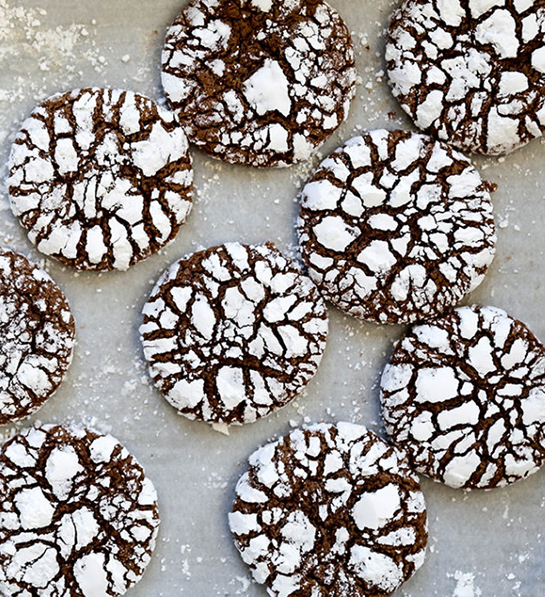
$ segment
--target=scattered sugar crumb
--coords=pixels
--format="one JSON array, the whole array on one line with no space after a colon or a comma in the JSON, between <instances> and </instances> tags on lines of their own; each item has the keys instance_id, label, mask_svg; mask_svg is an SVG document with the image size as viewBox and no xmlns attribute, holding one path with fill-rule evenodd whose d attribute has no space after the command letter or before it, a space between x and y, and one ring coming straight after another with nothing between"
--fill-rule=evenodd
<instances>
[{"instance_id":1,"label":"scattered sugar crumb","mask_svg":"<svg viewBox=\"0 0 545 597\"><path fill-rule=\"evenodd\" d=\"M451 597L478 597L482 595L481 590L475 586L475 575L471 573L464 573L460 571L456 571L453 575L446 575L449 577L454 578L457 582L455 589Z\"/></svg>"}]
</instances>

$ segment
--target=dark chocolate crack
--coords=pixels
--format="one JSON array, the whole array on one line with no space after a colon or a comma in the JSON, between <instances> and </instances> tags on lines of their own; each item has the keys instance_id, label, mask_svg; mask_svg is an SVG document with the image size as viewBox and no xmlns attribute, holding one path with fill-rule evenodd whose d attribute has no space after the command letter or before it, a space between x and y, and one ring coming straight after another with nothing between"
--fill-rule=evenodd
<instances>
[{"instance_id":1,"label":"dark chocolate crack","mask_svg":"<svg viewBox=\"0 0 545 597\"><path fill-rule=\"evenodd\" d=\"M37 107L23 124L12 148L8 183L12 210L27 230L30 239L40 251L79 270L123 270L149 256L174 239L191 208L192 170L186 135L172 114L145 97L129 91L92 88L79 90L53 96Z\"/></svg>"},{"instance_id":2,"label":"dark chocolate crack","mask_svg":"<svg viewBox=\"0 0 545 597\"><path fill-rule=\"evenodd\" d=\"M163 85L169 102L187 131L189 139L210 155L229 162L259 166L285 166L308 158L314 149L326 140L347 116L350 102L354 95L356 78L354 50L349 31L337 12L324 2L318 0L286 2L266 0L192 0L184 8L168 31L163 52Z\"/></svg>"},{"instance_id":3,"label":"dark chocolate crack","mask_svg":"<svg viewBox=\"0 0 545 597\"><path fill-rule=\"evenodd\" d=\"M154 383L176 409L190 419L198 419L211 423L240 424L254 421L283 406L299 393L315 373L324 351L327 333L327 313L325 305L312 281L302 273L298 266L284 257L272 244L253 246L229 243L196 253L175 263L158 282L144 308L144 319L140 329L144 351Z\"/></svg>"},{"instance_id":4,"label":"dark chocolate crack","mask_svg":"<svg viewBox=\"0 0 545 597\"><path fill-rule=\"evenodd\" d=\"M43 597L90 597L94 595L122 595L141 578L153 552L159 523L156 491L140 465L113 437L101 435L91 430L59 426L45 426L27 430L5 443L0 453L0 594L16 597L32 595Z\"/></svg>"},{"instance_id":5,"label":"dark chocolate crack","mask_svg":"<svg viewBox=\"0 0 545 597\"><path fill-rule=\"evenodd\" d=\"M481 282L494 256L496 239L492 205L487 187L469 160L448 146L429 137L405 131L376 130L350 140L324 161L302 191L299 224L299 237L303 260L325 298L344 311L361 319L381 323L407 323L431 317L455 305Z\"/></svg>"},{"instance_id":6,"label":"dark chocolate crack","mask_svg":"<svg viewBox=\"0 0 545 597\"><path fill-rule=\"evenodd\" d=\"M382 412L387 431L396 445L405 451L416 470L453 487L485 489L507 485L534 473L545 461L545 348L524 324L497 308L472 306L460 308L412 329L398 344L382 375L381 388Z\"/></svg>"},{"instance_id":7,"label":"dark chocolate crack","mask_svg":"<svg viewBox=\"0 0 545 597\"><path fill-rule=\"evenodd\" d=\"M293 431L287 436L256 451L249 459L249 470L239 480L229 522L236 546L257 582L266 584L270 595L278 596L355 597L385 597L391 594L419 568L424 560L427 537L426 507L417 478L399 452L362 426L340 423L336 425L321 424Z\"/></svg>"},{"instance_id":8,"label":"dark chocolate crack","mask_svg":"<svg viewBox=\"0 0 545 597\"><path fill-rule=\"evenodd\" d=\"M416 125L441 139L467 151L488 154L500 154L509 152L541 135L545 125L545 0L495 0L484 2L480 0L405 0L392 17L386 51L386 64L392 91Z\"/></svg>"},{"instance_id":9,"label":"dark chocolate crack","mask_svg":"<svg viewBox=\"0 0 545 597\"><path fill-rule=\"evenodd\" d=\"M63 379L71 361L75 338L75 324L67 299L57 285L44 271L21 255L5 249L0 249L0 426L33 414L56 390Z\"/></svg>"}]
</instances>

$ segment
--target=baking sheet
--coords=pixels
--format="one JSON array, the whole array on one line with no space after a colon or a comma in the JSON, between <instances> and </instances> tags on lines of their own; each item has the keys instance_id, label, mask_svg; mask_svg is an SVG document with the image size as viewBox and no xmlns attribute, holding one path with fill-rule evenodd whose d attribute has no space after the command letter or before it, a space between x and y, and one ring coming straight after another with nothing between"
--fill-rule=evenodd
<instances>
[{"instance_id":1,"label":"baking sheet","mask_svg":"<svg viewBox=\"0 0 545 597\"><path fill-rule=\"evenodd\" d=\"M314 166L340 143L363 129L411 127L389 92L383 72L384 29L397 0L329 0L350 25L356 47L358 71L361 79L349 119L311 162L288 170L262 171L222 164L194 150L196 193L193 212L172 245L125 273L75 273L48 259L44 265L69 297L77 323L77 345L73 364L61 389L38 413L17 426L0 429L2 439L33 422L87 423L120 439L144 465L159 493L162 522L156 553L142 581L127 593L132 597L190 595L194 597L237 595L264 597L264 588L254 584L233 546L226 520L237 480L250 453L261 444L303 422L347 420L363 424L382 434L378 405L378 378L395 341L405 328L361 323L330 308L330 340L319 372L300 398L273 416L242 428L234 428L228 438L204 425L184 419L150 386L138 339L141 308L156 279L171 262L192 251L226 241L261 242L272 239L287 254L295 255L296 194ZM165 31L183 5L183 0L93 0L0 0L0 242L44 263L9 210L5 186L7 156L13 135L35 104L54 92L89 85L129 88L161 101L160 54ZM541 522L545 513L545 474L545 470L524 481L499 491L466 493L423 480L430 516L430 544L426 564L397 594L409 597L541 596L545 577L545 544ZM545 272L543 223L545 219L544 142L536 141L506 158L476 158L484 178L499 185L493 197L498 228L498 254L484 283L467 301L498 306L526 322L539 338L545 339L543 308Z\"/></svg>"}]
</instances>

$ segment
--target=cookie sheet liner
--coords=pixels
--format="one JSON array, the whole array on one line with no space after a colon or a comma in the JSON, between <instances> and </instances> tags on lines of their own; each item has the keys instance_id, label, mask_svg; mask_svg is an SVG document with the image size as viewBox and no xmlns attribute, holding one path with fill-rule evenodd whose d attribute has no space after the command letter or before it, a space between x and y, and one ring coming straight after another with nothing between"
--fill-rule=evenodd
<instances>
[{"instance_id":1,"label":"cookie sheet liner","mask_svg":"<svg viewBox=\"0 0 545 597\"><path fill-rule=\"evenodd\" d=\"M21 428L32 422L82 422L115 435L138 459L157 488L163 523L154 557L142 581L130 591L131 597L186 595L265 597L265 589L250 583L248 570L235 551L227 524L235 484L254 448L304 422L350 420L383 434L379 415L377 382L395 341L406 328L361 323L330 308L330 338L321 366L304 395L277 414L246 427L234 429L229 437L178 416L150 384L137 336L141 309L159 275L175 260L192 251L228 241L255 243L271 240L287 254L295 254L297 205L293 199L321 158L364 128L412 128L388 90L383 70L384 29L397 2L330 0L353 32L361 81L348 120L310 163L283 171L263 171L224 165L195 150L195 209L171 246L125 273L75 273L48 259L46 268L68 297L76 320L78 344L66 381L52 399ZM60 0L0 0L0 243L40 260L8 208L5 184L5 164L14 133L36 104L52 93L85 85L123 86L161 101L160 57L165 29L174 20L183 0L161 0L135 5L129 0L103 0L70 6ZM505 489L467 494L423 480L430 516L430 547L426 563L398 593L404 597L478 595L538 595L545 572L545 537L537 523L545 509L545 470L528 479ZM525 322L538 337L545 340L542 306L545 295L545 247L541 223L545 218L544 145L539 140L504 158L479 158L474 160L484 179L499 185L493 197L498 235L498 253L482 286L465 301L496 305ZM0 428L4 438L16 428Z\"/></svg>"}]
</instances>

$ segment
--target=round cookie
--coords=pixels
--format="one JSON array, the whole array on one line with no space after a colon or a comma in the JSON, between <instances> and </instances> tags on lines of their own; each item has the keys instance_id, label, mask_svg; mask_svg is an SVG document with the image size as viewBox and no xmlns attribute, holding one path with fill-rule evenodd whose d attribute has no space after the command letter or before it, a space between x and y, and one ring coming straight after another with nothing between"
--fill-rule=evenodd
<instances>
[{"instance_id":1,"label":"round cookie","mask_svg":"<svg viewBox=\"0 0 545 597\"><path fill-rule=\"evenodd\" d=\"M3 595L27 595L75 597L119 596L141 579L153 551L159 523L156 491L140 465L113 437L101 435L93 431L56 425L29 429L5 443L0 452L0 591Z\"/></svg>"},{"instance_id":2,"label":"round cookie","mask_svg":"<svg viewBox=\"0 0 545 597\"><path fill-rule=\"evenodd\" d=\"M349 140L324 161L302 191L299 224L299 238L303 260L324 297L342 310L361 319L381 323L405 323L431 317L453 306L480 284L494 255L496 238L490 196L480 176L469 160L448 146L429 137L405 131L376 130Z\"/></svg>"},{"instance_id":3,"label":"round cookie","mask_svg":"<svg viewBox=\"0 0 545 597\"><path fill-rule=\"evenodd\" d=\"M288 260L271 243L255 246L230 243L198 252L173 264L158 282L143 310L143 323L140 329L144 352L154 383L179 413L191 419L199 419L212 424L240 424L252 422L283 406L299 393L316 372L324 350L328 328L326 307L312 281L302 273L298 265Z\"/></svg>"},{"instance_id":4,"label":"round cookie","mask_svg":"<svg viewBox=\"0 0 545 597\"><path fill-rule=\"evenodd\" d=\"M271 596L304 595L339 597L374 597L390 595L423 564L427 539L427 526L425 502L416 475L412 473L402 455L364 427L347 423L333 425L321 424L293 431L289 435L258 450L251 456L249 470L238 481L233 509L229 516L229 524L242 559L248 564L256 581L267 585Z\"/></svg>"},{"instance_id":5,"label":"round cookie","mask_svg":"<svg viewBox=\"0 0 545 597\"><path fill-rule=\"evenodd\" d=\"M186 135L172 114L145 97L128 91L91 88L54 95L34 110L22 126L12 148L8 183L12 210L27 230L30 239L40 251L78 270L123 270L152 254L174 239L191 208L192 171Z\"/></svg>"},{"instance_id":6,"label":"round cookie","mask_svg":"<svg viewBox=\"0 0 545 597\"><path fill-rule=\"evenodd\" d=\"M71 362L75 336L75 324L67 299L49 275L22 255L0 248L0 425L8 424L34 413L58 388Z\"/></svg>"},{"instance_id":7,"label":"round cookie","mask_svg":"<svg viewBox=\"0 0 545 597\"><path fill-rule=\"evenodd\" d=\"M386 49L387 70L393 94L418 127L464 150L484 154L500 154L509 152L542 135L545 124L545 0L539 0L405 0L392 17Z\"/></svg>"},{"instance_id":8,"label":"round cookie","mask_svg":"<svg viewBox=\"0 0 545 597\"><path fill-rule=\"evenodd\" d=\"M189 139L210 155L231 163L265 167L286 166L305 159L332 134L347 116L350 102L355 94L356 76L354 50L348 29L336 11L321 0L295 0L288 2L274 2L270 0L191 0L184 8L167 33L162 59L162 80L167 99L186 129Z\"/></svg>"},{"instance_id":9,"label":"round cookie","mask_svg":"<svg viewBox=\"0 0 545 597\"><path fill-rule=\"evenodd\" d=\"M545 348L524 325L497 308L472 306L460 308L432 321L414 328L399 342L389 363L384 370L381 382L382 411L387 431L396 445L407 452L412 465L419 471L452 487L487 489L507 485L534 473L545 461Z\"/></svg>"}]
</instances>

